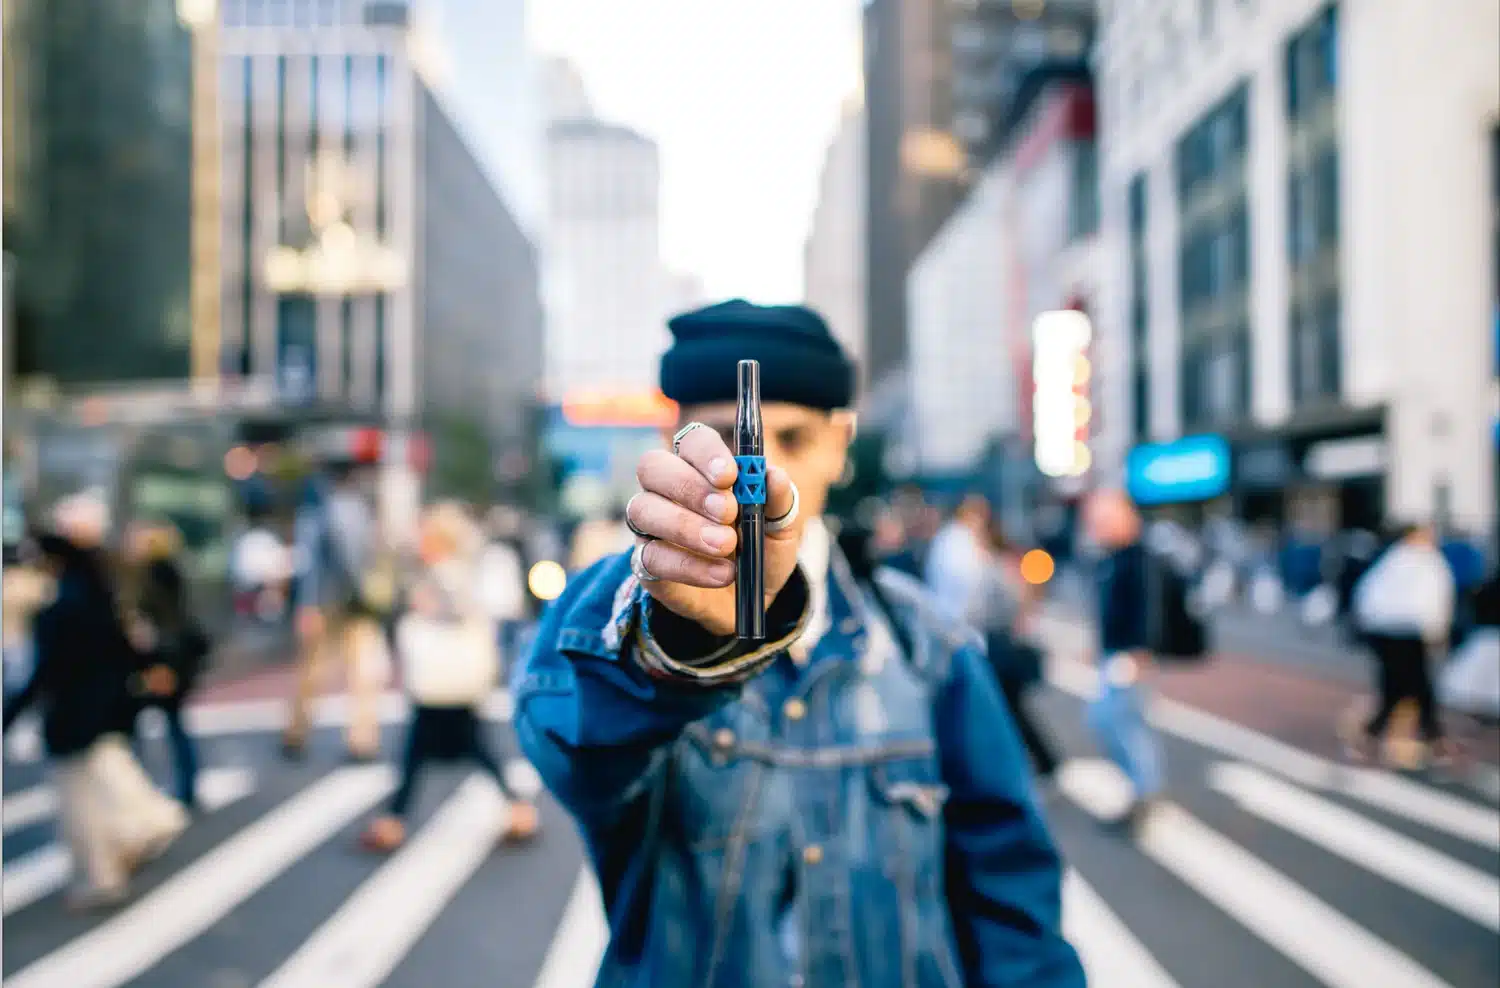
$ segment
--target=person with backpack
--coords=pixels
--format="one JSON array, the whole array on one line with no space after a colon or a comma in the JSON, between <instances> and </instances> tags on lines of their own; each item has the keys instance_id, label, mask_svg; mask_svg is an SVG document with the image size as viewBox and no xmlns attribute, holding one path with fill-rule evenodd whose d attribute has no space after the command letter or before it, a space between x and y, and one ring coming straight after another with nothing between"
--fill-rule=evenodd
<instances>
[{"instance_id":1,"label":"person with backpack","mask_svg":"<svg viewBox=\"0 0 1500 988\"><path fill-rule=\"evenodd\" d=\"M389 673L385 631L380 622L393 606L394 577L381 569L378 525L362 486L357 464L337 461L329 466L329 484L318 479L309 483L296 518L296 547L300 566L296 628L299 644L297 685L283 742L283 753L294 758L303 755L311 727L311 707L322 688L326 666L335 661L343 666L351 706L345 741L350 761L367 762L379 755L378 697Z\"/></svg>"},{"instance_id":2,"label":"person with backpack","mask_svg":"<svg viewBox=\"0 0 1500 988\"><path fill-rule=\"evenodd\" d=\"M1117 765L1130 781L1134 799L1119 823L1137 831L1160 801L1165 787L1163 756L1159 739L1146 720L1147 689L1145 683L1152 664L1152 583L1159 572L1142 540L1142 521L1134 505L1124 491L1102 490L1091 495L1086 508L1086 522L1091 539L1103 552L1095 573L1098 638L1098 691L1089 708L1089 722L1107 756Z\"/></svg>"},{"instance_id":3,"label":"person with backpack","mask_svg":"<svg viewBox=\"0 0 1500 988\"><path fill-rule=\"evenodd\" d=\"M680 406L678 429L636 463L640 488L626 508L636 545L581 572L545 613L531 650L513 676L516 732L524 751L582 831L612 928L598 983L706 986L808 984L895 988L960 984L1084 988L1082 963L1061 932L1061 869L1022 746L977 636L909 576L855 565L823 518L828 492L844 472L853 430L853 367L821 317L803 306L758 306L740 299L677 316L668 323L674 340L661 362L661 390ZM727 437L734 435L737 360L759 360L766 463L765 640L740 640L735 635L736 466Z\"/></svg>"}]
</instances>

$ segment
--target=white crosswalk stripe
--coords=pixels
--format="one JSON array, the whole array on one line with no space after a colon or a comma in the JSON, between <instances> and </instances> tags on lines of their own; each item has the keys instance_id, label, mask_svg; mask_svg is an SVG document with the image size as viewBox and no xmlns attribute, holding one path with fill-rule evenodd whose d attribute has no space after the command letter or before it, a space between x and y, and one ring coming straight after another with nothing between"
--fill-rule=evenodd
<instances>
[{"instance_id":1,"label":"white crosswalk stripe","mask_svg":"<svg viewBox=\"0 0 1500 988\"><path fill-rule=\"evenodd\" d=\"M393 773L385 766L341 769L327 776L175 876L124 911L42 959L5 979L9 988L117 988L146 972L169 952L201 934L243 900L291 866L355 816L370 807L393 786Z\"/></svg>"},{"instance_id":2,"label":"white crosswalk stripe","mask_svg":"<svg viewBox=\"0 0 1500 988\"><path fill-rule=\"evenodd\" d=\"M487 780L471 777L411 842L382 867L267 980L260 988L320 988L335 983L344 988L377 988L461 886L483 862L499 836L503 808Z\"/></svg>"},{"instance_id":3,"label":"white crosswalk stripe","mask_svg":"<svg viewBox=\"0 0 1500 988\"><path fill-rule=\"evenodd\" d=\"M1136 839L1139 848L1150 858L1330 988L1365 988L1376 983L1387 988L1444 988L1445 983L1411 959L1340 914L1304 888L1183 811L1169 805L1155 810ZM1079 761L1065 766L1058 780L1064 793L1083 809L1100 820L1116 819L1131 800L1129 783L1116 768L1100 761Z\"/></svg>"},{"instance_id":4,"label":"white crosswalk stripe","mask_svg":"<svg viewBox=\"0 0 1500 988\"><path fill-rule=\"evenodd\" d=\"M0 897L3 902L3 914L7 916L59 891L68 881L73 871L72 856L62 844L50 843L5 866ZM200 773L198 783L199 801L204 810L211 812L221 809L249 795L256 787L256 772L244 767L208 768ZM58 807L56 791L49 785L34 787L4 801L6 834L53 819Z\"/></svg>"},{"instance_id":5,"label":"white crosswalk stripe","mask_svg":"<svg viewBox=\"0 0 1500 988\"><path fill-rule=\"evenodd\" d=\"M204 984L304 988L469 984L458 975L428 978L409 967L415 958L448 957L471 974L477 964L518 988L589 988L609 937L598 886L575 842L551 864L549 889L512 883L513 869L534 869L533 847L510 855L493 853L505 810L487 778L445 776L403 848L386 859L356 853L351 828L391 790L395 775L388 766L313 769L290 790L259 794L250 769L204 771L204 799L221 804L251 797L244 816L226 815L224 838L192 860L177 863L131 905L6 970L6 988L120 988L128 983L193 988ZM1063 926L1097 988L1188 988L1204 983L1204 956L1217 950L1163 926L1162 909L1201 911L1214 917L1194 929L1224 930L1236 939L1235 958L1261 957L1326 988L1463 988L1494 982L1489 968L1469 980L1454 978L1441 953L1460 949L1390 941L1391 926L1325 882L1338 875L1359 876L1359 889L1388 888L1392 916L1422 915L1448 930L1471 931L1479 958L1500 928L1500 858L1491 858L1476 826L1490 810L1412 780L1329 772L1309 755L1194 723L1191 712L1172 723L1210 756L1173 783L1195 787L1193 807L1164 805L1132 839L1094 826L1123 812L1130 799L1129 785L1114 766L1087 757L1064 764L1052 810L1089 829L1088 853L1073 855L1069 841L1085 839L1059 826L1064 857ZM6 865L5 914L31 920L50 908L38 900L62 886L69 869L66 852L52 844ZM56 797L42 785L5 797L6 838L53 821ZM530 910L538 897L546 898L543 939L502 944L481 942L511 935L506 923L490 923L486 908ZM271 943L252 942L245 906L286 917ZM235 942L245 942L244 957L184 981L185 956L207 966ZM510 787L528 798L540 782L523 760L505 765ZM298 892L328 882L335 885L303 914ZM573 828L553 806L545 838ZM485 907L466 897L483 887L507 901ZM1127 879L1098 854L1132 858ZM527 970L493 967L526 951ZM1141 892L1141 868L1160 879L1149 883L1152 899Z\"/></svg>"},{"instance_id":6,"label":"white crosswalk stripe","mask_svg":"<svg viewBox=\"0 0 1500 988\"><path fill-rule=\"evenodd\" d=\"M1495 931L1500 932L1500 880L1443 855L1411 839L1246 766L1221 764L1211 768L1210 783L1252 814L1283 827L1335 854Z\"/></svg>"}]
</instances>

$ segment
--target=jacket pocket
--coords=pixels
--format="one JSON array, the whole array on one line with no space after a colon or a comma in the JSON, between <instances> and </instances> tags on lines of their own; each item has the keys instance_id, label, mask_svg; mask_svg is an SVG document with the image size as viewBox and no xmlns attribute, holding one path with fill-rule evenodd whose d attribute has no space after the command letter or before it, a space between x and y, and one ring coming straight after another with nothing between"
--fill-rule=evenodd
<instances>
[{"instance_id":1,"label":"jacket pocket","mask_svg":"<svg viewBox=\"0 0 1500 988\"><path fill-rule=\"evenodd\" d=\"M873 809L872 822L886 873L909 887L909 892L920 893L934 887L942 873L943 837L943 811L950 793L940 776L935 758L923 757L879 763L869 769L869 781Z\"/></svg>"}]
</instances>

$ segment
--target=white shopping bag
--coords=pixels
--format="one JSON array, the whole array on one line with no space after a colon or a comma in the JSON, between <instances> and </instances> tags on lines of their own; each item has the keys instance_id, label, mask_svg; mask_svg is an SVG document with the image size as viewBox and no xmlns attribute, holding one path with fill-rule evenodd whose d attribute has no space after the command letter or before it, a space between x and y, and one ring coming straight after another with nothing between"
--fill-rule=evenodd
<instances>
[{"instance_id":1,"label":"white shopping bag","mask_svg":"<svg viewBox=\"0 0 1500 988\"><path fill-rule=\"evenodd\" d=\"M1446 708L1473 715L1500 717L1500 628L1485 627L1475 630L1460 649L1455 652L1440 673L1439 686L1440 701Z\"/></svg>"}]
</instances>

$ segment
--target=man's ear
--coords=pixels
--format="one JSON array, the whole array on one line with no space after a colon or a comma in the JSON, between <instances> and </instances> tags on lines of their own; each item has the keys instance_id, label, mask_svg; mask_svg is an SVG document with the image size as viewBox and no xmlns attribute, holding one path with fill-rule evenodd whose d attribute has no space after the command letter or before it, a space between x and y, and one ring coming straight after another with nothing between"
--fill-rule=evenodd
<instances>
[{"instance_id":1,"label":"man's ear","mask_svg":"<svg viewBox=\"0 0 1500 988\"><path fill-rule=\"evenodd\" d=\"M831 413L832 421L840 431L845 445L851 445L857 435L857 413L851 410L837 410Z\"/></svg>"}]
</instances>

